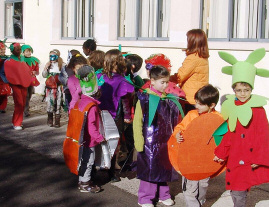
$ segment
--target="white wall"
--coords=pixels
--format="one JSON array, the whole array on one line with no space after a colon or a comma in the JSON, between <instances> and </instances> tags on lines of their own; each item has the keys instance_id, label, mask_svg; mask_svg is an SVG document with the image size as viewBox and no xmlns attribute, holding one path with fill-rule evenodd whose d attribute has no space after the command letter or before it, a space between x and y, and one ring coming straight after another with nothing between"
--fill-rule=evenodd
<instances>
[{"instance_id":1,"label":"white wall","mask_svg":"<svg viewBox=\"0 0 269 207\"><path fill-rule=\"evenodd\" d=\"M94 35L97 41L98 49L106 51L113 48L117 48L120 43L122 46L122 50L127 52L139 54L144 59L155 53L163 53L171 59L172 67L172 72L176 72L181 65L185 57L185 53L181 50L186 47L186 32L191 29L199 27L200 11L200 0L171 0L170 35L169 41L129 41L117 40L117 16L118 0L95 0L95 20ZM61 0L24 0L24 40L9 39L7 44L17 41L23 44L29 44L33 47L34 51L33 55L39 58L41 62L40 67L41 74L45 64L48 60L48 54L50 50L55 48L60 50L62 58L66 60L68 50L76 49L82 52L82 45L85 40L61 40ZM268 68L269 56L269 43L251 42L209 42L210 56L209 60L210 66L210 83L220 88L221 95L228 93L232 93L231 87L231 77L221 73L221 68L228 64L218 57L218 51L223 50L231 52L240 60L244 60L250 52L252 50L262 47L266 49L267 53L264 59L257 64L257 67ZM268 90L269 83L268 79L257 77L254 93L269 97ZM4 39L4 0L0 0L0 39ZM41 84L36 91L43 94L44 80L40 75L39 78ZM140 73L143 78L147 76L143 65Z\"/></svg>"}]
</instances>

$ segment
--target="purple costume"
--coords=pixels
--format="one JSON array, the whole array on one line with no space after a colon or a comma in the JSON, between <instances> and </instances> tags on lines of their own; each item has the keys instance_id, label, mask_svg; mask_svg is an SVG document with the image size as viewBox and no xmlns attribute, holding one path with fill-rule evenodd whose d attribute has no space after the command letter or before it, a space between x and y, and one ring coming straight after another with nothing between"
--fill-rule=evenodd
<instances>
[{"instance_id":1,"label":"purple costume","mask_svg":"<svg viewBox=\"0 0 269 207\"><path fill-rule=\"evenodd\" d=\"M131 93L134 91L134 87L122 76L119 74L113 74L112 78L110 80L105 74L97 74L98 79L103 75L104 81L105 81L103 85L101 86L101 90L102 94L99 100L101 103L98 107L102 110L108 110L114 119L115 119L117 112L119 104L121 98L129 93ZM131 118L129 117L131 116L127 117L124 114L124 118Z\"/></svg>"},{"instance_id":2,"label":"purple costume","mask_svg":"<svg viewBox=\"0 0 269 207\"><path fill-rule=\"evenodd\" d=\"M137 159L137 178L145 181L152 182L169 182L178 179L178 174L173 168L169 160L168 152L167 143L172 133L174 128L178 124L179 110L176 104L172 101L168 99L163 99L161 98L159 103L154 117L151 126L148 127L149 113L149 93L144 93L138 92L137 94L140 101L143 117L143 127L144 147L144 152L138 152Z\"/></svg>"}]
</instances>

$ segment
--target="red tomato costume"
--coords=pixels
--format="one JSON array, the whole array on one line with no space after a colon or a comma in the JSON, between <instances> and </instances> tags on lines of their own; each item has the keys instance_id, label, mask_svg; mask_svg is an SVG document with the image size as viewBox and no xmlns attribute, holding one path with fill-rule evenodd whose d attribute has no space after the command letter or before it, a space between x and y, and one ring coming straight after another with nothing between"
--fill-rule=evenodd
<instances>
[{"instance_id":1,"label":"red tomato costume","mask_svg":"<svg viewBox=\"0 0 269 207\"><path fill-rule=\"evenodd\" d=\"M265 111L262 107L252 107L252 118L247 126L245 127L237 120L236 128L234 132L228 131L224 136L220 145L215 149L215 155L219 158L226 160L228 158L227 164L226 179L226 189L238 191L243 191L248 190L251 186L258 185L264 183L269 182L269 131L268 122ZM255 164L260 165L258 168L252 169L250 164ZM237 100L235 103L237 105L242 105L243 103Z\"/></svg>"}]
</instances>

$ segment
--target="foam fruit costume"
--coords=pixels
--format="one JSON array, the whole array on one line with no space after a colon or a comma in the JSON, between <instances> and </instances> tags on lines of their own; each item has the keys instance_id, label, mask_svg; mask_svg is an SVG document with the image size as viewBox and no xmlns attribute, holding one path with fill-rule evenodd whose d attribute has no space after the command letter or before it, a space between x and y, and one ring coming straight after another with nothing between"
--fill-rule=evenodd
<instances>
[{"instance_id":1,"label":"foam fruit costume","mask_svg":"<svg viewBox=\"0 0 269 207\"><path fill-rule=\"evenodd\" d=\"M33 56L29 57L24 57L23 60L29 67L31 72L34 71L40 72L39 71L39 63L40 63L39 59ZM36 86L40 85L40 84L35 75L32 75L31 87L32 86ZM29 45L23 45L21 46L22 52L23 53L26 49L30 49L33 54L33 50L31 46Z\"/></svg>"},{"instance_id":2,"label":"foam fruit costume","mask_svg":"<svg viewBox=\"0 0 269 207\"><path fill-rule=\"evenodd\" d=\"M31 79L32 79L30 70L26 63L25 64L24 59L21 55L21 59L19 60L16 56L12 54L5 62L4 65L4 69L6 78L9 83L15 85L20 85L24 87L29 87L31 83ZM10 50L13 51L14 47L12 44Z\"/></svg>"},{"instance_id":3,"label":"foam fruit costume","mask_svg":"<svg viewBox=\"0 0 269 207\"><path fill-rule=\"evenodd\" d=\"M214 154L214 150L221 140L223 135L227 132L227 125L221 116L214 113L208 113L199 115L197 110L191 110L186 116L185 121L189 122L184 133L184 142L178 143L173 133L168 142L168 146L169 158L171 163L178 173L190 180L201 180L210 177L212 178L222 172L225 166L213 161Z\"/></svg>"}]
</instances>

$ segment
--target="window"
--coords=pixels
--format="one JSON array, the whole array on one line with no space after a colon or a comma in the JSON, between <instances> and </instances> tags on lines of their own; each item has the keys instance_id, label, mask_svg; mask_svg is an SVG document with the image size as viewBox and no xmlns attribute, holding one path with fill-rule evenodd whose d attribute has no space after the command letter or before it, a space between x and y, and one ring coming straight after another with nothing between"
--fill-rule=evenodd
<instances>
[{"instance_id":1,"label":"window","mask_svg":"<svg viewBox=\"0 0 269 207\"><path fill-rule=\"evenodd\" d=\"M232 41L258 41L268 39L269 35L269 24L267 10L269 6L269 0L202 0L202 28L207 34L209 39L222 39Z\"/></svg>"},{"instance_id":2,"label":"window","mask_svg":"<svg viewBox=\"0 0 269 207\"><path fill-rule=\"evenodd\" d=\"M119 0L119 29L118 33L119 39L123 38L124 39L150 39L155 40L159 39L163 40L169 38L170 4L170 0Z\"/></svg>"},{"instance_id":3,"label":"window","mask_svg":"<svg viewBox=\"0 0 269 207\"><path fill-rule=\"evenodd\" d=\"M62 3L63 12L62 17L62 38L81 39L91 37L93 36L93 0L63 0Z\"/></svg>"},{"instance_id":4,"label":"window","mask_svg":"<svg viewBox=\"0 0 269 207\"><path fill-rule=\"evenodd\" d=\"M9 37L18 39L22 39L23 37L23 5L22 1L12 1L10 0L5 2L5 37Z\"/></svg>"}]
</instances>

